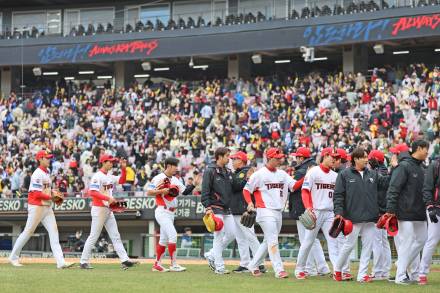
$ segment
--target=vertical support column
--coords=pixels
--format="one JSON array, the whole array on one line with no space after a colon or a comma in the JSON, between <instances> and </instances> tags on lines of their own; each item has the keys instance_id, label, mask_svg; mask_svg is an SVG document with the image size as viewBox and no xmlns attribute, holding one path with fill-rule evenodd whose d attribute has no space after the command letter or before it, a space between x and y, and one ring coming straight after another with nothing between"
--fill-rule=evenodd
<instances>
[{"instance_id":1,"label":"vertical support column","mask_svg":"<svg viewBox=\"0 0 440 293\"><path fill-rule=\"evenodd\" d=\"M155 236L154 238L155 232L155 225L154 220L148 222L148 234L153 236L148 237L147 242L148 240L148 246L147 257L150 258L154 257L155 255Z\"/></svg>"},{"instance_id":2,"label":"vertical support column","mask_svg":"<svg viewBox=\"0 0 440 293\"><path fill-rule=\"evenodd\" d=\"M8 97L11 91L12 87L12 76L11 67L2 67L1 70L0 74L1 76L0 91L2 96L7 97Z\"/></svg>"},{"instance_id":3,"label":"vertical support column","mask_svg":"<svg viewBox=\"0 0 440 293\"><path fill-rule=\"evenodd\" d=\"M14 245L20 233L22 232L21 225L17 224L13 224L12 227L12 245Z\"/></svg>"},{"instance_id":4,"label":"vertical support column","mask_svg":"<svg viewBox=\"0 0 440 293\"><path fill-rule=\"evenodd\" d=\"M228 78L233 78L237 79L242 78L246 79L250 78L251 74L251 57L247 54L239 54L235 55L232 55L228 57Z\"/></svg>"},{"instance_id":5,"label":"vertical support column","mask_svg":"<svg viewBox=\"0 0 440 293\"><path fill-rule=\"evenodd\" d=\"M116 88L125 87L125 63L121 61L119 62L115 62L114 65L114 74L115 84Z\"/></svg>"},{"instance_id":6,"label":"vertical support column","mask_svg":"<svg viewBox=\"0 0 440 293\"><path fill-rule=\"evenodd\" d=\"M232 14L236 15L239 14L238 11L239 9L238 4L238 0L229 0L228 3L228 11L227 15Z\"/></svg>"},{"instance_id":7,"label":"vertical support column","mask_svg":"<svg viewBox=\"0 0 440 293\"><path fill-rule=\"evenodd\" d=\"M365 73L368 68L368 50L366 46L358 45L350 45L348 46L344 46L343 51L343 72L348 73L352 72L353 73L361 72Z\"/></svg>"}]
</instances>

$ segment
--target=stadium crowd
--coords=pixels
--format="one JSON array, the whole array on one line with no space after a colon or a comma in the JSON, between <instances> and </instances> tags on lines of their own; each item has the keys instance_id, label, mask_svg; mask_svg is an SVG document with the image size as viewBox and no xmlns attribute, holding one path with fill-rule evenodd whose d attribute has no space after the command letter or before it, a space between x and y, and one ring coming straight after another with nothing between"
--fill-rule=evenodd
<instances>
[{"instance_id":1,"label":"stadium crowd","mask_svg":"<svg viewBox=\"0 0 440 293\"><path fill-rule=\"evenodd\" d=\"M35 167L34 154L41 149L48 149L55 155L51 167L52 179L60 190L70 195L81 196L98 166L99 155L106 149L117 156L128 160L127 182L123 187L125 191L143 190L149 180L161 171L163 159L173 155L180 159L180 176L186 184L195 186L194 194L200 194L202 173L205 165L210 161L216 148L226 146L234 151L239 149L246 152L253 164L262 163L264 150L268 147L281 147L287 154L302 146L309 146L316 155L323 147L334 146L350 151L356 146L382 150L386 154L392 145L423 138L431 142L430 159L439 156L440 115L437 108L440 95L440 69L422 64L413 64L403 68L386 67L374 69L370 75L337 73L329 74L311 73L303 77L271 78L256 77L252 80L233 79L164 83L155 84L148 80L143 84L135 84L127 89L106 87L102 90L90 83L80 85L62 80L54 86L43 87L30 97L23 98L13 92L2 97L0 104L1 127L0 132L0 193L3 198L15 197L27 192L31 173ZM289 165L294 166L293 157L288 158Z\"/></svg>"}]
</instances>

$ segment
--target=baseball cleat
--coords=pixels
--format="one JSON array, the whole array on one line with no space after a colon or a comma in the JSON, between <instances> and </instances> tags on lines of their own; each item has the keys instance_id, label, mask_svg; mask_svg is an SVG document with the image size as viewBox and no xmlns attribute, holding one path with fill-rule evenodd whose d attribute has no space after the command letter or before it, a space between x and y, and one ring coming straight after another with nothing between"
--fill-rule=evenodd
<instances>
[{"instance_id":1,"label":"baseball cleat","mask_svg":"<svg viewBox=\"0 0 440 293\"><path fill-rule=\"evenodd\" d=\"M342 280L345 281L352 281L353 279L353 275L352 277L351 273L343 273L342 276Z\"/></svg>"},{"instance_id":2,"label":"baseball cleat","mask_svg":"<svg viewBox=\"0 0 440 293\"><path fill-rule=\"evenodd\" d=\"M305 272L299 272L295 274L296 279L300 280L304 280L306 279L306 275Z\"/></svg>"},{"instance_id":3,"label":"baseball cleat","mask_svg":"<svg viewBox=\"0 0 440 293\"><path fill-rule=\"evenodd\" d=\"M221 270L216 270L214 271L216 275L217 274L223 275L226 274L230 274L230 271L225 269L219 269Z\"/></svg>"},{"instance_id":4,"label":"baseball cleat","mask_svg":"<svg viewBox=\"0 0 440 293\"><path fill-rule=\"evenodd\" d=\"M246 268L246 267L240 266L232 271L235 273L246 273L250 271Z\"/></svg>"},{"instance_id":5,"label":"baseball cleat","mask_svg":"<svg viewBox=\"0 0 440 293\"><path fill-rule=\"evenodd\" d=\"M258 269L254 269L256 270L251 270L251 274L256 277L260 277L262 274L262 272Z\"/></svg>"},{"instance_id":6,"label":"baseball cleat","mask_svg":"<svg viewBox=\"0 0 440 293\"><path fill-rule=\"evenodd\" d=\"M13 260L9 259L9 262L12 266L17 267L23 267L23 265L21 263L20 264L18 260Z\"/></svg>"},{"instance_id":7,"label":"baseball cleat","mask_svg":"<svg viewBox=\"0 0 440 293\"><path fill-rule=\"evenodd\" d=\"M74 263L65 262L64 265L63 264L60 268L59 266L58 269L67 269L72 267L76 264Z\"/></svg>"},{"instance_id":8,"label":"baseball cleat","mask_svg":"<svg viewBox=\"0 0 440 293\"><path fill-rule=\"evenodd\" d=\"M152 267L152 271L155 272L162 272L160 273L168 272L171 270L167 269L161 265L160 264L156 264Z\"/></svg>"},{"instance_id":9,"label":"baseball cleat","mask_svg":"<svg viewBox=\"0 0 440 293\"><path fill-rule=\"evenodd\" d=\"M139 262L138 261L134 261L128 260L126 261L125 261L121 263L121 267L123 270L127 270L129 268L139 264Z\"/></svg>"},{"instance_id":10,"label":"baseball cleat","mask_svg":"<svg viewBox=\"0 0 440 293\"><path fill-rule=\"evenodd\" d=\"M373 281L377 281L388 280L388 277L387 276L375 275L370 275L370 277Z\"/></svg>"},{"instance_id":11,"label":"baseball cleat","mask_svg":"<svg viewBox=\"0 0 440 293\"><path fill-rule=\"evenodd\" d=\"M205 257L208 261L208 265L212 271L215 271L215 262L214 258L210 255L211 254L205 253L204 257L205 255Z\"/></svg>"},{"instance_id":12,"label":"baseball cleat","mask_svg":"<svg viewBox=\"0 0 440 293\"><path fill-rule=\"evenodd\" d=\"M342 281L342 273L340 272L335 272L333 275L333 280L337 281L338 282Z\"/></svg>"},{"instance_id":13,"label":"baseball cleat","mask_svg":"<svg viewBox=\"0 0 440 293\"><path fill-rule=\"evenodd\" d=\"M419 278L418 285L427 285L428 281L427 278L428 277L424 275L420 275Z\"/></svg>"},{"instance_id":14,"label":"baseball cleat","mask_svg":"<svg viewBox=\"0 0 440 293\"><path fill-rule=\"evenodd\" d=\"M282 278L288 278L288 274L286 271L282 271L275 275L276 278L284 279Z\"/></svg>"},{"instance_id":15,"label":"baseball cleat","mask_svg":"<svg viewBox=\"0 0 440 293\"><path fill-rule=\"evenodd\" d=\"M399 285L411 285L413 282L408 278L406 278L400 281L396 280L395 283Z\"/></svg>"},{"instance_id":16,"label":"baseball cleat","mask_svg":"<svg viewBox=\"0 0 440 293\"><path fill-rule=\"evenodd\" d=\"M172 266L170 266L169 271L174 272L181 272L186 271L186 268L177 264L176 264Z\"/></svg>"},{"instance_id":17,"label":"baseball cleat","mask_svg":"<svg viewBox=\"0 0 440 293\"><path fill-rule=\"evenodd\" d=\"M81 265L80 263L80 268L83 269L88 269L86 270L95 269L91 266L89 265L91 264L86 263L82 263Z\"/></svg>"},{"instance_id":18,"label":"baseball cleat","mask_svg":"<svg viewBox=\"0 0 440 293\"><path fill-rule=\"evenodd\" d=\"M362 278L363 279L358 280L358 282L363 283L369 283L373 281L371 277L367 275Z\"/></svg>"},{"instance_id":19,"label":"baseball cleat","mask_svg":"<svg viewBox=\"0 0 440 293\"><path fill-rule=\"evenodd\" d=\"M267 273L268 270L266 269L264 265L261 265L257 268L261 271L260 272L264 274Z\"/></svg>"}]
</instances>

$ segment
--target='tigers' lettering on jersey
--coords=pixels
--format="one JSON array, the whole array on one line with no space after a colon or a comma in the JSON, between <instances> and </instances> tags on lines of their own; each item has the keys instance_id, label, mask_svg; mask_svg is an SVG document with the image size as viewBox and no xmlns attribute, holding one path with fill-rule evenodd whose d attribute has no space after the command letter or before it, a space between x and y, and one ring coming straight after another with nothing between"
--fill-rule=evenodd
<instances>
[{"instance_id":1,"label":"'tigers' lettering on jersey","mask_svg":"<svg viewBox=\"0 0 440 293\"><path fill-rule=\"evenodd\" d=\"M284 183L265 183L266 187L268 190L273 189L283 189L284 187Z\"/></svg>"},{"instance_id":2,"label":"'tigers' lettering on jersey","mask_svg":"<svg viewBox=\"0 0 440 293\"><path fill-rule=\"evenodd\" d=\"M334 190L335 186L335 184L318 183L315 183L317 190L324 189L329 189Z\"/></svg>"}]
</instances>

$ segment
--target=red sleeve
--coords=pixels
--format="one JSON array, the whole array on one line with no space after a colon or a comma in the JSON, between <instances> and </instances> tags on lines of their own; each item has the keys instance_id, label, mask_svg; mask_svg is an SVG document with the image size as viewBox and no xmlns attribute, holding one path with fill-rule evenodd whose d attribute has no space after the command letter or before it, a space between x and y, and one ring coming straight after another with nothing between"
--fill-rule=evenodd
<instances>
[{"instance_id":1,"label":"red sleeve","mask_svg":"<svg viewBox=\"0 0 440 293\"><path fill-rule=\"evenodd\" d=\"M51 195L46 194L40 191L34 191L36 196L35 198L39 200L50 200L52 199Z\"/></svg>"},{"instance_id":2,"label":"red sleeve","mask_svg":"<svg viewBox=\"0 0 440 293\"><path fill-rule=\"evenodd\" d=\"M117 183L122 184L126 183L126 174L127 176L126 168L122 168L124 169L121 169L121 174L119 180L119 182Z\"/></svg>"},{"instance_id":3,"label":"red sleeve","mask_svg":"<svg viewBox=\"0 0 440 293\"><path fill-rule=\"evenodd\" d=\"M313 208L312 197L310 191L306 189L302 189L302 190L301 194L303 203L305 208L307 209L311 209Z\"/></svg>"},{"instance_id":4,"label":"red sleeve","mask_svg":"<svg viewBox=\"0 0 440 293\"><path fill-rule=\"evenodd\" d=\"M93 198L97 198L101 200L108 201L109 197L103 194L102 194L98 191L94 190L90 190L89 193L89 195L93 197Z\"/></svg>"},{"instance_id":5,"label":"red sleeve","mask_svg":"<svg viewBox=\"0 0 440 293\"><path fill-rule=\"evenodd\" d=\"M300 189L301 188L305 177L301 178L300 180L296 181L296 182L293 187L294 192L295 191Z\"/></svg>"},{"instance_id":6,"label":"red sleeve","mask_svg":"<svg viewBox=\"0 0 440 293\"><path fill-rule=\"evenodd\" d=\"M245 200L248 204L251 203L252 203L251 193L248 190L244 189L243 190L243 195Z\"/></svg>"}]
</instances>

